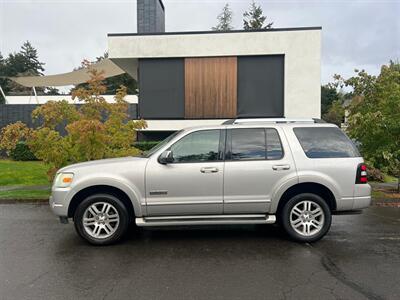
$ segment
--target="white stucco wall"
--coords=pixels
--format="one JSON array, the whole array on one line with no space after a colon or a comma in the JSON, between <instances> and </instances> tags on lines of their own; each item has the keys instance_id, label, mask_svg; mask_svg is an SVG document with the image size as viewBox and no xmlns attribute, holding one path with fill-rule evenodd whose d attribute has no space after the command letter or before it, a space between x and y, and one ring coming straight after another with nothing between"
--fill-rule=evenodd
<instances>
[{"instance_id":1,"label":"white stucco wall","mask_svg":"<svg viewBox=\"0 0 400 300\"><path fill-rule=\"evenodd\" d=\"M108 37L109 58L149 58L172 57L197 57L220 56L260 55L285 54L285 79L284 104L285 118L320 118L320 112L321 30L315 29L250 32L185 34L139 35L113 36Z\"/></svg>"}]
</instances>

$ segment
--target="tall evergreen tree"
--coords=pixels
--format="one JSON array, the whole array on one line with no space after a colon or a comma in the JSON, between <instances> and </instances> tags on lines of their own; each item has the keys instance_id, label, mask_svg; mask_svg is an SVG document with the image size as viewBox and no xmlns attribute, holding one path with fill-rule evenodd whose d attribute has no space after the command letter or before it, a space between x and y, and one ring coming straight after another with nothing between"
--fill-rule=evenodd
<instances>
[{"instance_id":1,"label":"tall evergreen tree","mask_svg":"<svg viewBox=\"0 0 400 300\"><path fill-rule=\"evenodd\" d=\"M45 95L52 95L50 96L57 95L61 95L60 90L58 88L54 87L46 87L45 92L44 90Z\"/></svg>"},{"instance_id":2,"label":"tall evergreen tree","mask_svg":"<svg viewBox=\"0 0 400 300\"><path fill-rule=\"evenodd\" d=\"M37 50L33 47L29 41L26 41L22 46L20 51L17 53L10 53L6 59L3 58L3 66L0 70L0 76L5 76L9 77L18 76L43 75L44 67L44 63L40 62L38 58ZM31 92L31 89L22 86L12 81L3 78L2 83L2 88L6 94L10 93L19 95L28 94ZM43 94L45 88L39 87L35 89L39 94Z\"/></svg>"},{"instance_id":3,"label":"tall evergreen tree","mask_svg":"<svg viewBox=\"0 0 400 300\"><path fill-rule=\"evenodd\" d=\"M34 75L40 75L42 76L45 69L42 67L46 64L39 62L37 50L33 47L29 41L27 41L22 45L20 53L24 57L26 61L25 66L25 68L33 73L37 73Z\"/></svg>"},{"instance_id":4,"label":"tall evergreen tree","mask_svg":"<svg viewBox=\"0 0 400 300\"><path fill-rule=\"evenodd\" d=\"M232 22L233 13L229 6L229 3L226 3L221 13L217 16L218 24L214 27L212 27L212 30L217 31L229 31L233 29Z\"/></svg>"},{"instance_id":5,"label":"tall evergreen tree","mask_svg":"<svg viewBox=\"0 0 400 300\"><path fill-rule=\"evenodd\" d=\"M321 115L325 115L331 107L332 103L339 100L339 94L334 86L328 84L326 85L322 85L321 88Z\"/></svg>"},{"instance_id":6,"label":"tall evergreen tree","mask_svg":"<svg viewBox=\"0 0 400 300\"><path fill-rule=\"evenodd\" d=\"M267 18L267 17L263 15L263 11L260 5L256 5L255 1L253 0L250 6L250 7L249 11L245 11L243 15L243 27L245 30L249 30L266 29L272 28L273 22L267 23L265 26L264 24Z\"/></svg>"}]
</instances>

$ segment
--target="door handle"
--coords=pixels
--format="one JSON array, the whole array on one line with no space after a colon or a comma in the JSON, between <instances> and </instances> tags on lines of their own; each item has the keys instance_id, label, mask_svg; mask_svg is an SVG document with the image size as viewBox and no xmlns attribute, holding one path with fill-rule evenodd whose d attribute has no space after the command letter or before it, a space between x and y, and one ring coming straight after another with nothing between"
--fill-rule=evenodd
<instances>
[{"instance_id":1,"label":"door handle","mask_svg":"<svg viewBox=\"0 0 400 300\"><path fill-rule=\"evenodd\" d=\"M205 173L215 173L219 171L218 168L214 167L202 167L200 170L200 172Z\"/></svg>"},{"instance_id":2,"label":"door handle","mask_svg":"<svg viewBox=\"0 0 400 300\"><path fill-rule=\"evenodd\" d=\"M290 169L290 165L276 165L272 166L272 169L276 171L283 170L288 170Z\"/></svg>"}]
</instances>

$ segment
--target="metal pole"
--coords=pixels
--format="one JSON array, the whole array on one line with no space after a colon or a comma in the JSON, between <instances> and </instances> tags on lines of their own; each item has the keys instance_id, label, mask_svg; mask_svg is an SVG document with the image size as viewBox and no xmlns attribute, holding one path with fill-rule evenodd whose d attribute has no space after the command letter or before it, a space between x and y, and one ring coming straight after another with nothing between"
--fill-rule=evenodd
<instances>
[{"instance_id":1,"label":"metal pole","mask_svg":"<svg viewBox=\"0 0 400 300\"><path fill-rule=\"evenodd\" d=\"M33 88L34 93L37 104L39 104L39 103L36 91L35 87L33 85L32 89Z\"/></svg>"},{"instance_id":2,"label":"metal pole","mask_svg":"<svg viewBox=\"0 0 400 300\"><path fill-rule=\"evenodd\" d=\"M6 96L1 86L0 87L0 91L5 100L5 104L9 103L7 101L7 100Z\"/></svg>"}]
</instances>

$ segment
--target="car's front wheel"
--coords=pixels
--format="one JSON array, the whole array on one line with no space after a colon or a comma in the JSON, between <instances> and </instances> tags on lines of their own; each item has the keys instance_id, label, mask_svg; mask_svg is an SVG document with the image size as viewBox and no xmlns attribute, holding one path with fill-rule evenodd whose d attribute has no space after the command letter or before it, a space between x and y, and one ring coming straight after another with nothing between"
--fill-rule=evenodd
<instances>
[{"instance_id":1,"label":"car's front wheel","mask_svg":"<svg viewBox=\"0 0 400 300\"><path fill-rule=\"evenodd\" d=\"M301 242L314 242L320 239L329 231L331 224L331 212L329 207L325 201L320 196L309 193L303 193L305 194L300 194L293 197L285 204L281 212L281 218L283 227L290 237L296 241Z\"/></svg>"},{"instance_id":2,"label":"car's front wheel","mask_svg":"<svg viewBox=\"0 0 400 300\"><path fill-rule=\"evenodd\" d=\"M74 215L74 222L77 233L91 244L100 245L105 245L117 242L124 236L129 224L129 214L124 204L117 198L111 195L103 194L97 194L90 196L81 202L77 208Z\"/></svg>"}]
</instances>

